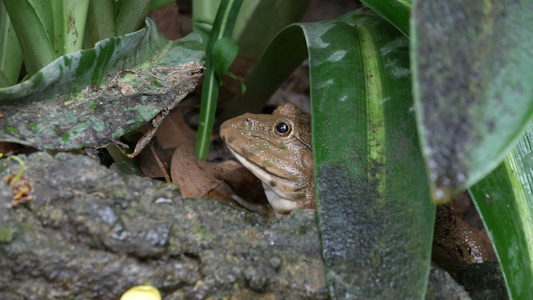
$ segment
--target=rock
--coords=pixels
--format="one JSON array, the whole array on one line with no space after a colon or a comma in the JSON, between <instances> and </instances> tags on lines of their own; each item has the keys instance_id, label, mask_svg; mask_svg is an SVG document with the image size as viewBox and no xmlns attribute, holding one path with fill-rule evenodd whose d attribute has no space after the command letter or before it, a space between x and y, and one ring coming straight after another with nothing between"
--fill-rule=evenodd
<instances>
[{"instance_id":1,"label":"rock","mask_svg":"<svg viewBox=\"0 0 533 300\"><path fill-rule=\"evenodd\" d=\"M129 288L139 285L151 285L159 289L164 299L186 299L218 298L233 296L240 299L246 298L269 297L279 299L328 299L314 213L296 211L289 220L269 221L232 205L215 200L193 199L182 199L177 186L138 177L122 175L85 156L60 153L54 157L42 152L20 157L25 161L27 169L24 174L31 182L35 200L11 207L13 192L4 180L0 180L0 292L2 299L117 299ZM15 175L21 167L14 161L0 160L0 176Z\"/></svg>"},{"instance_id":2,"label":"rock","mask_svg":"<svg viewBox=\"0 0 533 300\"><path fill-rule=\"evenodd\" d=\"M471 300L468 294L463 287L458 284L452 277L451 275L442 269L436 264L432 263L429 276L428 286L425 299L428 300Z\"/></svg>"}]
</instances>

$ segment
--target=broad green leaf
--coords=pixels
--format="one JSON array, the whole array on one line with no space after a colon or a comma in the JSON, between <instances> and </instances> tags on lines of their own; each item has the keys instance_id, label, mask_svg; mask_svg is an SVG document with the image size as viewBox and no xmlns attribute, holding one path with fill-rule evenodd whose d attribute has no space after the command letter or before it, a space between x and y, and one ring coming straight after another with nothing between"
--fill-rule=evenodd
<instances>
[{"instance_id":1,"label":"broad green leaf","mask_svg":"<svg viewBox=\"0 0 533 300\"><path fill-rule=\"evenodd\" d=\"M533 279L533 126L530 125L526 134L522 137L517 145L497 168L485 178L471 188L470 192L483 220L499 259L511 299L533 299L533 290L531 286Z\"/></svg>"},{"instance_id":2,"label":"broad green leaf","mask_svg":"<svg viewBox=\"0 0 533 300\"><path fill-rule=\"evenodd\" d=\"M246 81L247 89L242 101L234 109L241 105L248 111L251 101L264 102L284 78L309 54L313 134L313 150L315 158L315 176L317 187L319 229L332 299L411 299L424 298L429 268L435 208L429 196L423 157L420 151L412 102L409 65L409 41L391 25L373 13L366 11L351 14L332 21L291 25L278 34L267 49Z\"/></svg>"},{"instance_id":3,"label":"broad green leaf","mask_svg":"<svg viewBox=\"0 0 533 300\"><path fill-rule=\"evenodd\" d=\"M197 141L195 149L195 155L204 160L206 159L213 128L219 88L220 88L220 83L215 73L216 69L214 59L214 52L215 44L224 37L229 38L233 30L237 16L244 0L222 0L217 13L209 39L206 50L206 75L202 85L202 94L200 116L200 120L197 137Z\"/></svg>"},{"instance_id":4,"label":"broad green leaf","mask_svg":"<svg viewBox=\"0 0 533 300\"><path fill-rule=\"evenodd\" d=\"M147 18L147 27L139 31L121 37L111 38L97 43L94 49L80 51L60 57L23 83L7 88L0 89L0 111L5 115L0 120L0 140L15 142L40 148L65 150L105 145L127 132L144 124L161 111L175 104L195 87L203 72L202 66L198 64L203 55L198 35L192 35L170 43L158 32L154 22Z\"/></svg>"},{"instance_id":5,"label":"broad green leaf","mask_svg":"<svg viewBox=\"0 0 533 300\"><path fill-rule=\"evenodd\" d=\"M411 5L411 0L362 0L362 2L372 9L375 12L388 21L399 30L406 36L409 37L409 19L412 3Z\"/></svg>"},{"instance_id":6,"label":"broad green leaf","mask_svg":"<svg viewBox=\"0 0 533 300\"><path fill-rule=\"evenodd\" d=\"M44 1L19 0L21 1L3 1L9 15L19 42L24 58L24 63L30 75L34 74L56 58L52 42L54 27L51 2Z\"/></svg>"},{"instance_id":7,"label":"broad green leaf","mask_svg":"<svg viewBox=\"0 0 533 300\"><path fill-rule=\"evenodd\" d=\"M497 167L522 134L533 114L533 58L531 33L533 29L531 14L533 1L469 1L453 0L444 2L436 1L414 1L411 24L412 67L414 74L414 91L419 133L431 183L433 199L439 203L446 202L455 194L476 183Z\"/></svg>"},{"instance_id":8,"label":"broad green leaf","mask_svg":"<svg viewBox=\"0 0 533 300\"><path fill-rule=\"evenodd\" d=\"M224 37L214 43L213 50L213 65L218 81L222 84L223 77L226 73L233 62L238 53L239 49L237 45L228 37Z\"/></svg>"},{"instance_id":9,"label":"broad green leaf","mask_svg":"<svg viewBox=\"0 0 533 300\"><path fill-rule=\"evenodd\" d=\"M6 10L3 5L2 1L0 1L0 87L3 87L15 84L19 76L22 64L22 53L16 35Z\"/></svg>"},{"instance_id":10,"label":"broad green leaf","mask_svg":"<svg viewBox=\"0 0 533 300\"><path fill-rule=\"evenodd\" d=\"M329 22L312 24L302 27L308 41L313 125L313 145L318 198L319 227L323 248L323 256L328 272L332 297L370 299L419 299L424 298L429 268L435 208L429 197L422 154L419 149L411 95L410 82L408 39L387 22L374 14L370 12L341 19L348 23Z\"/></svg>"}]
</instances>

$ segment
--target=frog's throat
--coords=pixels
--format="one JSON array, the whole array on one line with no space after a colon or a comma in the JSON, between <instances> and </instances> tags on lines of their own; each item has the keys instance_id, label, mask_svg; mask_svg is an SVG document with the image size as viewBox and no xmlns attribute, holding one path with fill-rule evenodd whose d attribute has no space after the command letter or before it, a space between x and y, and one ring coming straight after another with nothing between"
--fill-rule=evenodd
<instances>
[{"instance_id":1,"label":"frog's throat","mask_svg":"<svg viewBox=\"0 0 533 300\"><path fill-rule=\"evenodd\" d=\"M231 147L228 147L232 154L250 171L262 181L265 186L265 184L269 185L271 190L282 198L292 200L297 200L293 193L284 191L300 191L303 189L298 182L289 180L289 179L278 176L266 170L266 168L257 165L253 163L244 157L235 152Z\"/></svg>"}]
</instances>

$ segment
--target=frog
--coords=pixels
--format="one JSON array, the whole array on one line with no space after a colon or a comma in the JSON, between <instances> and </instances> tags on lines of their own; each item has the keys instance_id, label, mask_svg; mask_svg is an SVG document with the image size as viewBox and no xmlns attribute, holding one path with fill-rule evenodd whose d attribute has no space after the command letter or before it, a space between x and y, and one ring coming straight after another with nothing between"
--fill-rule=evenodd
<instances>
[{"instance_id":1,"label":"frog","mask_svg":"<svg viewBox=\"0 0 533 300\"><path fill-rule=\"evenodd\" d=\"M220 128L220 136L230 151L240 163L261 180L268 202L278 217L289 217L291 212L297 209L308 210L315 210L316 206L315 196L314 167L312 145L311 117L301 112L297 105L290 103L280 104L271 114L258 114L246 113L240 116L225 121Z\"/></svg>"}]
</instances>

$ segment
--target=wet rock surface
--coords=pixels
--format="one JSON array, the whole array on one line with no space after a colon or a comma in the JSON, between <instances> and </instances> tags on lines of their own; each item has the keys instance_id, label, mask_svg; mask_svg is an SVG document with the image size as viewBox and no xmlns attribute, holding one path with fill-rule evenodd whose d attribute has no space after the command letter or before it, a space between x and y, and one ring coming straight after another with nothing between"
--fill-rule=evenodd
<instances>
[{"instance_id":1,"label":"wet rock surface","mask_svg":"<svg viewBox=\"0 0 533 300\"><path fill-rule=\"evenodd\" d=\"M27 168L24 175L30 179L35 200L11 207L13 192L4 180L0 181L0 291L3 299L118 299L123 292L135 285L149 284L159 289L165 299L202 299L208 297L219 299L225 296L233 296L240 299L267 297L282 299L327 299L327 293L314 214L307 212L296 212L289 220L269 221L229 204L213 200L182 199L175 186L138 177L121 175L102 166L98 162L87 157L60 153L53 157L45 153L35 153L28 157L22 156ZM15 175L20 168L17 162L2 160L0 164L0 176Z\"/></svg>"}]
</instances>

